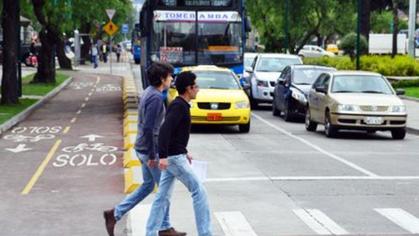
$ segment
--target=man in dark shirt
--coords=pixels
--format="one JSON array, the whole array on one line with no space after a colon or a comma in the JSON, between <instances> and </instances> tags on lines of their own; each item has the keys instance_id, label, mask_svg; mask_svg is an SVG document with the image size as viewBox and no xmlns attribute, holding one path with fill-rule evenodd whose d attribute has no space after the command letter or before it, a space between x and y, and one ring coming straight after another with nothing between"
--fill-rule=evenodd
<instances>
[{"instance_id":1,"label":"man in dark shirt","mask_svg":"<svg viewBox=\"0 0 419 236\"><path fill-rule=\"evenodd\" d=\"M173 67L169 64L161 63L154 63L148 70L148 77L150 84L144 91L139 104L138 133L135 145L135 151L142 164L143 184L112 209L104 212L105 221L107 230L110 236L114 236L114 229L116 222L120 220L122 216L144 199L154 190L155 184L159 184L159 181L161 172L158 168L157 145L159 130L165 115L165 108L162 94L163 90L168 89L172 80ZM187 233L178 232L170 225L169 218L169 207L164 212L164 218L157 227L159 231L159 236L183 236Z\"/></svg>"},{"instance_id":2,"label":"man in dark shirt","mask_svg":"<svg viewBox=\"0 0 419 236\"><path fill-rule=\"evenodd\" d=\"M146 236L155 236L159 226L163 219L165 209L169 207L175 179L180 180L187 188L192 195L195 218L198 234L200 236L212 236L210 214L206 191L203 185L194 173L190 165L191 159L186 148L189 140L191 122L189 101L195 99L199 89L195 83L196 75L191 72L181 72L176 79L176 87L180 95L172 102L168 108L165 120L160 130L159 137L159 167L162 171L158 193L153 203L147 225Z\"/></svg>"}]
</instances>

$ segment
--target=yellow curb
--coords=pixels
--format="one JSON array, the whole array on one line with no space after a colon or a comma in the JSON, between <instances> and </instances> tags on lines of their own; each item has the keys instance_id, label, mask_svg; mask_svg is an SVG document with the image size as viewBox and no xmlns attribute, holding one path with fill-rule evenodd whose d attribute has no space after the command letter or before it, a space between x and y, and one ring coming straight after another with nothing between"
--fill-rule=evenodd
<instances>
[{"instance_id":1,"label":"yellow curb","mask_svg":"<svg viewBox=\"0 0 419 236\"><path fill-rule=\"evenodd\" d=\"M127 123L124 127L123 135L126 136L130 134L137 134L138 132L138 127L136 123Z\"/></svg>"},{"instance_id":2,"label":"yellow curb","mask_svg":"<svg viewBox=\"0 0 419 236\"><path fill-rule=\"evenodd\" d=\"M141 176L140 178L141 172L141 167L137 166L136 166L129 168L125 168L124 174L125 186L124 192L127 194L132 192L140 186L140 182Z\"/></svg>"},{"instance_id":3,"label":"yellow curb","mask_svg":"<svg viewBox=\"0 0 419 236\"><path fill-rule=\"evenodd\" d=\"M138 158L134 149L132 148L128 149L130 150L124 152L123 159L123 164L125 168L129 168L135 166L141 166L141 163Z\"/></svg>"},{"instance_id":4,"label":"yellow curb","mask_svg":"<svg viewBox=\"0 0 419 236\"><path fill-rule=\"evenodd\" d=\"M125 117L123 122L123 126L127 126L129 123L133 123L137 124L138 122L138 116L134 115L129 115Z\"/></svg>"},{"instance_id":5,"label":"yellow curb","mask_svg":"<svg viewBox=\"0 0 419 236\"><path fill-rule=\"evenodd\" d=\"M124 139L124 149L127 150L130 148L134 147L136 139L136 134L131 134L127 135Z\"/></svg>"},{"instance_id":6,"label":"yellow curb","mask_svg":"<svg viewBox=\"0 0 419 236\"><path fill-rule=\"evenodd\" d=\"M138 117L138 113L137 109L129 109L125 110L124 114L124 118L126 118L128 116L134 116Z\"/></svg>"}]
</instances>

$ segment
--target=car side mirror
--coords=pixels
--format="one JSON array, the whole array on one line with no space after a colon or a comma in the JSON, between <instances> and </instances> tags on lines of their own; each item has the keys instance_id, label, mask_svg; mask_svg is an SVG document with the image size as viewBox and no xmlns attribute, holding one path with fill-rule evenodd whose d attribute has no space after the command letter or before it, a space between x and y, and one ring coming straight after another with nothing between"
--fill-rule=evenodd
<instances>
[{"instance_id":1,"label":"car side mirror","mask_svg":"<svg viewBox=\"0 0 419 236\"><path fill-rule=\"evenodd\" d=\"M398 95L404 95L405 94L405 90L403 89L396 89L396 95L400 96Z\"/></svg>"},{"instance_id":2,"label":"car side mirror","mask_svg":"<svg viewBox=\"0 0 419 236\"><path fill-rule=\"evenodd\" d=\"M327 93L327 89L324 87L316 87L315 90L317 92L326 94Z\"/></svg>"},{"instance_id":3,"label":"car side mirror","mask_svg":"<svg viewBox=\"0 0 419 236\"><path fill-rule=\"evenodd\" d=\"M246 66L245 71L249 73L253 73L253 68L251 67L247 67Z\"/></svg>"}]
</instances>

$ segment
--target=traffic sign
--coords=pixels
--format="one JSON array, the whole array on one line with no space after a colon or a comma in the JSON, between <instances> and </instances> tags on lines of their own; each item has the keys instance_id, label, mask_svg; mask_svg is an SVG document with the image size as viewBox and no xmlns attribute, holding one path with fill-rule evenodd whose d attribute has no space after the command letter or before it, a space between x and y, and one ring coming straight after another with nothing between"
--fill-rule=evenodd
<instances>
[{"instance_id":1,"label":"traffic sign","mask_svg":"<svg viewBox=\"0 0 419 236\"><path fill-rule=\"evenodd\" d=\"M123 24L121 30L122 33L124 34L128 33L129 29L129 28L128 24Z\"/></svg>"},{"instance_id":2,"label":"traffic sign","mask_svg":"<svg viewBox=\"0 0 419 236\"><path fill-rule=\"evenodd\" d=\"M116 11L115 9L106 9L106 12L110 20L112 20L113 17Z\"/></svg>"},{"instance_id":3,"label":"traffic sign","mask_svg":"<svg viewBox=\"0 0 419 236\"><path fill-rule=\"evenodd\" d=\"M103 28L103 29L109 36L113 36L119 29L117 25L116 25L111 21L109 21Z\"/></svg>"}]
</instances>

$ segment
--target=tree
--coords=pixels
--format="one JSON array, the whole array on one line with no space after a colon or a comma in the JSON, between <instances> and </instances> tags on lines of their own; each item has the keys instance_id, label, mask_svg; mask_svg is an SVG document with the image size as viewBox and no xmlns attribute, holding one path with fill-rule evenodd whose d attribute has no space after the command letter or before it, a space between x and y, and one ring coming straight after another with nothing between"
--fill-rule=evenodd
<instances>
[{"instance_id":1,"label":"tree","mask_svg":"<svg viewBox=\"0 0 419 236\"><path fill-rule=\"evenodd\" d=\"M13 0L3 0L2 18L3 38L3 70L1 92L1 104L14 104L18 103L18 94L17 71L17 65L18 51L17 44L19 32L18 33L19 27L16 27L16 25L20 25L19 20L20 16L19 5L19 1Z\"/></svg>"}]
</instances>

